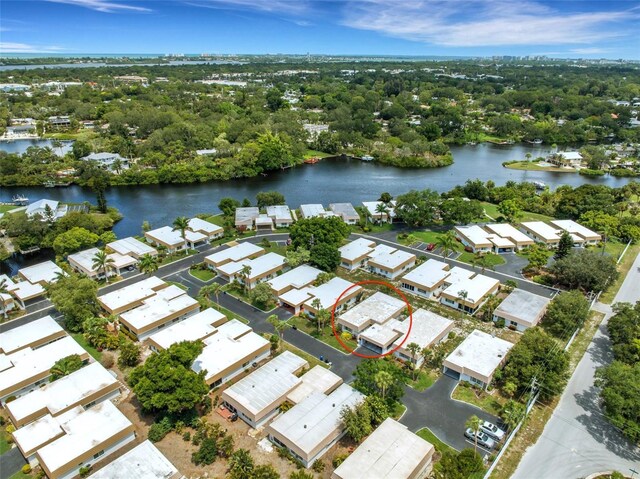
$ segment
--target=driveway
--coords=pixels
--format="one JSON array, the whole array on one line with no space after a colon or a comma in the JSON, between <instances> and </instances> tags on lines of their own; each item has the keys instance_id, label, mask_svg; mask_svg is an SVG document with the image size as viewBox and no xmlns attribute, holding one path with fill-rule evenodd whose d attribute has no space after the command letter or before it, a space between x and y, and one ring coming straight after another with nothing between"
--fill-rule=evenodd
<instances>
[{"instance_id":1,"label":"driveway","mask_svg":"<svg viewBox=\"0 0 640 479\"><path fill-rule=\"evenodd\" d=\"M611 345L606 328L611 313L609 312L601 324L584 356L579 363L563 394L557 407L537 442L528 449L514 474L512 479L535 479L539 478L560 479L578 479L599 471L616 470L631 475L630 469L640 470L640 449L629 442L604 418L599 402L599 391L594 384L594 375L596 368L609 364L612 360ZM613 302L635 302L640 300L640 271L640 256L639 254ZM608 310L599 306L597 309Z\"/></svg>"},{"instance_id":2,"label":"driveway","mask_svg":"<svg viewBox=\"0 0 640 479\"><path fill-rule=\"evenodd\" d=\"M407 406L407 411L399 421L408 427L411 431L416 432L424 427L428 427L438 438L458 450L474 446L472 442L468 442L464 436L465 423L473 414L483 419L496 423L497 418L470 404L452 399L451 395L458 382L449 376L443 375L429 388L422 393L408 387L405 388L405 395L402 402Z\"/></svg>"},{"instance_id":3,"label":"driveway","mask_svg":"<svg viewBox=\"0 0 640 479\"><path fill-rule=\"evenodd\" d=\"M514 253L507 253L499 255L505 260L505 264L495 266L495 271L517 277L521 277L521 272L528 264L528 260Z\"/></svg>"},{"instance_id":4,"label":"driveway","mask_svg":"<svg viewBox=\"0 0 640 479\"><path fill-rule=\"evenodd\" d=\"M0 479L8 479L22 468L22 466L26 464L26 461L17 447L14 447L0 456Z\"/></svg>"}]
</instances>

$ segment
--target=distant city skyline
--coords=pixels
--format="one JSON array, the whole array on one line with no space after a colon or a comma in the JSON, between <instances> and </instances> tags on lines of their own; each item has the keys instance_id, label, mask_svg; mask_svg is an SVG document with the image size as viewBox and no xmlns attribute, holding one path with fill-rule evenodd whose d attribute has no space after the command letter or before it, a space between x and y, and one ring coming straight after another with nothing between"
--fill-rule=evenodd
<instances>
[{"instance_id":1,"label":"distant city skyline","mask_svg":"<svg viewBox=\"0 0 640 479\"><path fill-rule=\"evenodd\" d=\"M446 56L544 56L562 58L583 58L640 59L640 1L444 0L176 0L4 0L0 22L0 54L40 53L71 54L85 53L122 54L204 53L219 54L292 54Z\"/></svg>"}]
</instances>

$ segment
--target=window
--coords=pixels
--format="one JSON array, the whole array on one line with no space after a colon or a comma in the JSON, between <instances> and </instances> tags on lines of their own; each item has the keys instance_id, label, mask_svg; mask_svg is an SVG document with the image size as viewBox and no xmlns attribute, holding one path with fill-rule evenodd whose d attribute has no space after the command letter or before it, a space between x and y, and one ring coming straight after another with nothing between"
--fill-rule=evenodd
<instances>
[{"instance_id":1,"label":"window","mask_svg":"<svg viewBox=\"0 0 640 479\"><path fill-rule=\"evenodd\" d=\"M105 451L103 450L100 451L93 455L93 458L96 459L103 455L104 455Z\"/></svg>"},{"instance_id":2,"label":"window","mask_svg":"<svg viewBox=\"0 0 640 479\"><path fill-rule=\"evenodd\" d=\"M415 291L415 287L413 285L405 284L407 283L402 283L402 287L410 291ZM421 291L420 289L417 291Z\"/></svg>"}]
</instances>

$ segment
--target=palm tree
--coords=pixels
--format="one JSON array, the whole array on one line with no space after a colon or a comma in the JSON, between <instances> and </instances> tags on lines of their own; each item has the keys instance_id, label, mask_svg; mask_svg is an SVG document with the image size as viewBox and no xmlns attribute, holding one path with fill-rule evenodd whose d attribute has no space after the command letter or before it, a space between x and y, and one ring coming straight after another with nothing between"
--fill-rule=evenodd
<instances>
[{"instance_id":1,"label":"palm tree","mask_svg":"<svg viewBox=\"0 0 640 479\"><path fill-rule=\"evenodd\" d=\"M473 415L465 422L465 427L471 429L474 433L474 450L477 454L477 448L478 442L477 436L480 430L482 423L481 419L475 415Z\"/></svg>"},{"instance_id":2,"label":"palm tree","mask_svg":"<svg viewBox=\"0 0 640 479\"><path fill-rule=\"evenodd\" d=\"M278 345L278 350L280 350L283 339L285 329L286 330L292 326L286 321L280 320L277 315L273 314L268 317L267 320L274 328L275 332L279 335L280 341Z\"/></svg>"},{"instance_id":3,"label":"palm tree","mask_svg":"<svg viewBox=\"0 0 640 479\"><path fill-rule=\"evenodd\" d=\"M2 309L4 318L7 319L8 315L7 314L7 306L11 297L8 288L7 279L0 279L0 305L2 305ZM10 299L5 299L7 295Z\"/></svg>"},{"instance_id":4,"label":"palm tree","mask_svg":"<svg viewBox=\"0 0 640 479\"><path fill-rule=\"evenodd\" d=\"M492 269L493 269L491 264L488 259L487 255L482 253L476 253L472 261L472 262L474 266L478 266L481 268L481 272L484 273L487 268Z\"/></svg>"},{"instance_id":5,"label":"palm tree","mask_svg":"<svg viewBox=\"0 0 640 479\"><path fill-rule=\"evenodd\" d=\"M460 290L458 293L458 299L460 300L460 304L462 307L463 310L464 308L464 303L468 297L468 292L465 290Z\"/></svg>"},{"instance_id":6,"label":"palm tree","mask_svg":"<svg viewBox=\"0 0 640 479\"><path fill-rule=\"evenodd\" d=\"M381 370L375 374L374 379L376 386L380 389L383 400L386 395L387 389L393 384L394 380L392 374L385 370Z\"/></svg>"},{"instance_id":7,"label":"palm tree","mask_svg":"<svg viewBox=\"0 0 640 479\"><path fill-rule=\"evenodd\" d=\"M489 321L492 319L494 311L499 305L501 301L496 295L490 294L487 298L484 308L484 314L485 320Z\"/></svg>"},{"instance_id":8,"label":"palm tree","mask_svg":"<svg viewBox=\"0 0 640 479\"><path fill-rule=\"evenodd\" d=\"M103 271L105 278L105 282L108 283L108 273L113 267L115 260L111 257L103 250L99 250L92 259L92 268L98 272Z\"/></svg>"},{"instance_id":9,"label":"palm tree","mask_svg":"<svg viewBox=\"0 0 640 479\"><path fill-rule=\"evenodd\" d=\"M417 356L421 349L419 345L414 342L407 344L406 349L411 353L414 364L413 365L413 370L412 372L414 382L416 378L416 371L418 370L417 365Z\"/></svg>"},{"instance_id":10,"label":"palm tree","mask_svg":"<svg viewBox=\"0 0 640 479\"><path fill-rule=\"evenodd\" d=\"M388 216L388 211L389 211L387 207L384 203L379 203L376 205L375 212L377 213L381 216L379 220L381 223L384 216L385 220Z\"/></svg>"},{"instance_id":11,"label":"palm tree","mask_svg":"<svg viewBox=\"0 0 640 479\"><path fill-rule=\"evenodd\" d=\"M158 254L161 259L166 257L167 255L167 248L166 246L161 244L157 246Z\"/></svg>"},{"instance_id":12,"label":"palm tree","mask_svg":"<svg viewBox=\"0 0 640 479\"><path fill-rule=\"evenodd\" d=\"M317 324L318 326L319 333L321 336L323 332L327 322L330 318L331 317L331 313L327 310L323 308L322 308L317 312L316 317Z\"/></svg>"},{"instance_id":13,"label":"palm tree","mask_svg":"<svg viewBox=\"0 0 640 479\"><path fill-rule=\"evenodd\" d=\"M319 336L321 334L320 327L320 322L318 316L320 312L322 309L322 304L319 298L314 298L311 303L311 305L314 309L316 312L314 316L315 316L316 323L318 327L318 332Z\"/></svg>"},{"instance_id":14,"label":"palm tree","mask_svg":"<svg viewBox=\"0 0 640 479\"><path fill-rule=\"evenodd\" d=\"M189 219L185 217L177 217L174 221L172 225L173 227L173 231L180 231L180 234L183 240L186 244L186 230L188 229L189 225Z\"/></svg>"},{"instance_id":15,"label":"palm tree","mask_svg":"<svg viewBox=\"0 0 640 479\"><path fill-rule=\"evenodd\" d=\"M158 258L149 254L146 254L141 257L139 261L138 266L141 272L149 276L153 273L157 271L159 266L158 263Z\"/></svg>"},{"instance_id":16,"label":"palm tree","mask_svg":"<svg viewBox=\"0 0 640 479\"><path fill-rule=\"evenodd\" d=\"M529 162L532 156L532 154L528 152L525 155L527 162Z\"/></svg>"},{"instance_id":17,"label":"palm tree","mask_svg":"<svg viewBox=\"0 0 640 479\"><path fill-rule=\"evenodd\" d=\"M219 293L221 285L215 282L208 285L203 286L200 290L199 295L209 300L211 299L211 295L214 295L216 299L216 302L219 306Z\"/></svg>"},{"instance_id":18,"label":"palm tree","mask_svg":"<svg viewBox=\"0 0 640 479\"><path fill-rule=\"evenodd\" d=\"M238 274L243 281L245 289L248 293L249 289L249 279L251 272L251 268L252 267L247 264L245 264L240 270Z\"/></svg>"},{"instance_id":19,"label":"palm tree","mask_svg":"<svg viewBox=\"0 0 640 479\"><path fill-rule=\"evenodd\" d=\"M441 248L442 252L443 260L445 260L451 252L455 251L457 242L456 243L455 233L451 230L446 233L437 237L435 242L437 247Z\"/></svg>"},{"instance_id":20,"label":"palm tree","mask_svg":"<svg viewBox=\"0 0 640 479\"><path fill-rule=\"evenodd\" d=\"M420 367L422 368L427 365L428 362L432 360L434 353L433 355L433 350L427 347L424 347L420 352L420 354L422 358L422 363Z\"/></svg>"}]
</instances>

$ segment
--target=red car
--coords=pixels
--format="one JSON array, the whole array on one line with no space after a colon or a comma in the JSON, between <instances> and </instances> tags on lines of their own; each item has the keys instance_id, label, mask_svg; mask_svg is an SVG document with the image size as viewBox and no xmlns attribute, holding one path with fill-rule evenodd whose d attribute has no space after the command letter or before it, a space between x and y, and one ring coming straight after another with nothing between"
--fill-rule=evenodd
<instances>
[{"instance_id":1,"label":"red car","mask_svg":"<svg viewBox=\"0 0 640 479\"><path fill-rule=\"evenodd\" d=\"M429 243L426 248L427 251L433 251L435 249L436 245L435 243Z\"/></svg>"}]
</instances>

